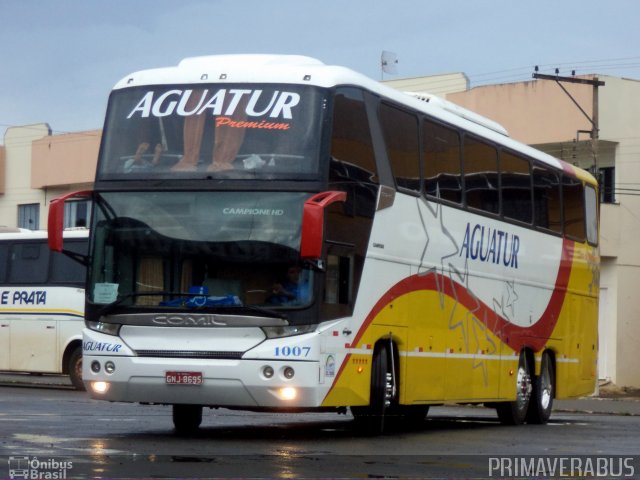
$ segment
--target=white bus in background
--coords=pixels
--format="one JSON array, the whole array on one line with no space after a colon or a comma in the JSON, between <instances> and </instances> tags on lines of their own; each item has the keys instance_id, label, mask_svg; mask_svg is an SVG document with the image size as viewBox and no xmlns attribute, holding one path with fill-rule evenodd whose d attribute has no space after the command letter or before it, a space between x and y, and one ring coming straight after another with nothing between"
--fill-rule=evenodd
<instances>
[{"instance_id":1,"label":"white bus in background","mask_svg":"<svg viewBox=\"0 0 640 480\"><path fill-rule=\"evenodd\" d=\"M80 260L87 252L88 233L87 229L64 231L65 251L78 256L76 260L67 255L49 250L46 232L0 227L0 371L37 373L68 374L73 385L79 389L84 389L81 377L82 367L82 330L84 326L84 289L86 269Z\"/></svg>"}]
</instances>

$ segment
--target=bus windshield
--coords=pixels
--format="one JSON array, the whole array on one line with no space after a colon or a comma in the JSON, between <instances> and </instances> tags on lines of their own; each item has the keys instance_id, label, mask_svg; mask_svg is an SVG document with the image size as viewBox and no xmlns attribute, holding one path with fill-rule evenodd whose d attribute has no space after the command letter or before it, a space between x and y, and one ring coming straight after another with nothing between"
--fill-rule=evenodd
<instances>
[{"instance_id":1,"label":"bus windshield","mask_svg":"<svg viewBox=\"0 0 640 480\"><path fill-rule=\"evenodd\" d=\"M97 180L175 179L201 179L205 178L246 179L303 179L317 176L321 126L326 96L321 89L308 86L256 84L205 84L196 86L148 86L113 91L110 98L103 142L98 169Z\"/></svg>"},{"instance_id":2,"label":"bus windshield","mask_svg":"<svg viewBox=\"0 0 640 480\"><path fill-rule=\"evenodd\" d=\"M92 264L89 283L89 299L92 304L107 305L115 304L128 307L162 307L171 308L220 307L260 305L276 308L300 308L312 303L312 272L301 267L299 253L303 204L310 194L298 192L170 192L104 192L97 198L94 219L95 232L92 245Z\"/></svg>"}]
</instances>

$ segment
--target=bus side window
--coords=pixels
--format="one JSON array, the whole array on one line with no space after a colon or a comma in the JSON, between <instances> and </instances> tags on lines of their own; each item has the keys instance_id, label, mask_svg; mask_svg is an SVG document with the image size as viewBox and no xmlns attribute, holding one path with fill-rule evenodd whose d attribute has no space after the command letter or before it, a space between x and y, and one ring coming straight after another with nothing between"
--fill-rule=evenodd
<instances>
[{"instance_id":1,"label":"bus side window","mask_svg":"<svg viewBox=\"0 0 640 480\"><path fill-rule=\"evenodd\" d=\"M564 228L565 234L573 239L584 242L586 234L585 227L584 196L582 183L579 180L564 176L563 181L562 195L563 199L563 210Z\"/></svg>"},{"instance_id":2,"label":"bus side window","mask_svg":"<svg viewBox=\"0 0 640 480\"><path fill-rule=\"evenodd\" d=\"M376 167L372 140L370 134L369 123L361 91L351 88L342 88L336 92L334 103L331 146L330 179L330 188L345 191L349 194L344 207L347 214L372 218L375 211L379 181Z\"/></svg>"},{"instance_id":3,"label":"bus side window","mask_svg":"<svg viewBox=\"0 0 640 480\"><path fill-rule=\"evenodd\" d=\"M418 118L414 115L383 103L380 106L379 115L388 155L397 186L418 192L421 192L420 174Z\"/></svg>"},{"instance_id":4,"label":"bus side window","mask_svg":"<svg viewBox=\"0 0 640 480\"><path fill-rule=\"evenodd\" d=\"M8 265L9 251L9 245L5 244L0 245L0 283L6 282Z\"/></svg>"},{"instance_id":5,"label":"bus side window","mask_svg":"<svg viewBox=\"0 0 640 480\"><path fill-rule=\"evenodd\" d=\"M550 169L538 165L534 165L533 170L534 194L534 207L535 223L537 227L560 234L562 233L562 220L561 199L560 184L558 174Z\"/></svg>"},{"instance_id":6,"label":"bus side window","mask_svg":"<svg viewBox=\"0 0 640 480\"><path fill-rule=\"evenodd\" d=\"M46 283L49 268L49 249L45 242L14 244L11 249L9 277L9 282L13 284L23 284Z\"/></svg>"},{"instance_id":7,"label":"bus side window","mask_svg":"<svg viewBox=\"0 0 640 480\"><path fill-rule=\"evenodd\" d=\"M465 193L466 202L467 206L473 208L496 214L499 213L499 194L497 158L497 152L494 147L471 137L467 134L464 141L463 161L464 169Z\"/></svg>"},{"instance_id":8,"label":"bus side window","mask_svg":"<svg viewBox=\"0 0 640 480\"><path fill-rule=\"evenodd\" d=\"M500 155L501 192L502 200L502 213L507 218L517 220L529 224L532 222L532 209L533 205L532 198L531 181L529 161L525 158L511 153L503 151Z\"/></svg>"},{"instance_id":9,"label":"bus side window","mask_svg":"<svg viewBox=\"0 0 640 480\"><path fill-rule=\"evenodd\" d=\"M329 173L329 189L347 191L347 202L331 204L326 210L326 244L329 245L327 253L333 263L331 275L338 275L338 283L325 284L325 288L330 288L324 295L332 302L323 302L321 312L322 318L333 318L349 314L355 302L373 221L379 188L379 180L367 112L361 90L346 87L337 89L333 107L331 158ZM344 276L346 269L350 272L348 277ZM348 270L344 262L349 264Z\"/></svg>"},{"instance_id":10,"label":"bus side window","mask_svg":"<svg viewBox=\"0 0 640 480\"><path fill-rule=\"evenodd\" d=\"M349 315L351 313L351 309L354 286L353 256L332 253L327 256L325 279L323 314L324 318L336 318Z\"/></svg>"},{"instance_id":11,"label":"bus side window","mask_svg":"<svg viewBox=\"0 0 640 480\"><path fill-rule=\"evenodd\" d=\"M71 284L80 286L84 286L86 270L85 266L64 254L56 252L51 252L51 263L50 282L58 284ZM87 240L79 241L65 240L65 249L83 255L87 254Z\"/></svg>"},{"instance_id":12,"label":"bus side window","mask_svg":"<svg viewBox=\"0 0 640 480\"><path fill-rule=\"evenodd\" d=\"M424 158L425 193L429 196L438 198L460 204L462 200L462 193L460 147L460 138L457 131L429 121L425 120L422 127L423 135L423 142L422 147Z\"/></svg>"}]
</instances>

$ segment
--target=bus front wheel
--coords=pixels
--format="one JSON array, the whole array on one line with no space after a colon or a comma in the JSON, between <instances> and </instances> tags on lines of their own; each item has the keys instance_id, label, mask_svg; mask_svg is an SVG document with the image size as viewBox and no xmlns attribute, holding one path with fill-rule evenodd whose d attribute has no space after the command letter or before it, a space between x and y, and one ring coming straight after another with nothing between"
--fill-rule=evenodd
<instances>
[{"instance_id":1,"label":"bus front wheel","mask_svg":"<svg viewBox=\"0 0 640 480\"><path fill-rule=\"evenodd\" d=\"M69 376L71 382L74 387L78 390L84 391L85 387L82 378L82 347L78 346L73 351L69 357L67 368L68 368Z\"/></svg>"},{"instance_id":2,"label":"bus front wheel","mask_svg":"<svg viewBox=\"0 0 640 480\"><path fill-rule=\"evenodd\" d=\"M352 407L351 409L354 416L357 428L361 429L370 434L377 435L384 433L385 423L385 417L393 400L394 394L392 364L390 357L391 353L385 344L380 344L375 348L372 369L370 394L370 402L368 406L364 407Z\"/></svg>"},{"instance_id":3,"label":"bus front wheel","mask_svg":"<svg viewBox=\"0 0 640 480\"><path fill-rule=\"evenodd\" d=\"M197 431L202 421L202 411L203 407L201 405L175 404L173 407L173 412L172 416L175 430L179 434L188 434Z\"/></svg>"},{"instance_id":4,"label":"bus front wheel","mask_svg":"<svg viewBox=\"0 0 640 480\"><path fill-rule=\"evenodd\" d=\"M506 425L519 425L524 423L531 398L532 390L531 370L526 354L523 350L520 354L518 366L516 374L516 400L508 402L501 402L496 404L496 408L499 420Z\"/></svg>"}]
</instances>

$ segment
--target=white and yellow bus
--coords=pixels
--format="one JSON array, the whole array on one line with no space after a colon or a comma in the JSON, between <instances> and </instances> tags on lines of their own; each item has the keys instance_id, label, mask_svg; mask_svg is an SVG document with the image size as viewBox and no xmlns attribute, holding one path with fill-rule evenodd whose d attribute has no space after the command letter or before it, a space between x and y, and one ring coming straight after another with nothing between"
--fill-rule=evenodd
<instances>
[{"instance_id":1,"label":"white and yellow bus","mask_svg":"<svg viewBox=\"0 0 640 480\"><path fill-rule=\"evenodd\" d=\"M546 423L554 400L592 393L596 380L599 258L597 184L590 174L513 140L500 125L435 97L400 93L347 69L299 56L243 55L190 58L173 67L132 73L116 85L110 96L94 190L78 194L93 199L85 329L83 378L95 399L172 405L176 430L198 428L204 406L287 412L349 409L363 426L379 433L389 419L424 417L429 407L447 402L474 403L495 407L503 423ZM50 245L55 249L63 248L59 225L65 197L53 203L50 213Z\"/></svg>"},{"instance_id":2,"label":"white and yellow bus","mask_svg":"<svg viewBox=\"0 0 640 480\"><path fill-rule=\"evenodd\" d=\"M50 251L47 245L47 232L3 228L0 232L0 371L13 372L68 374L75 388L84 389L82 378L82 331L84 327L84 285L86 277L86 267L61 253ZM64 232L65 249L79 256L87 256L88 230L73 230Z\"/></svg>"}]
</instances>

